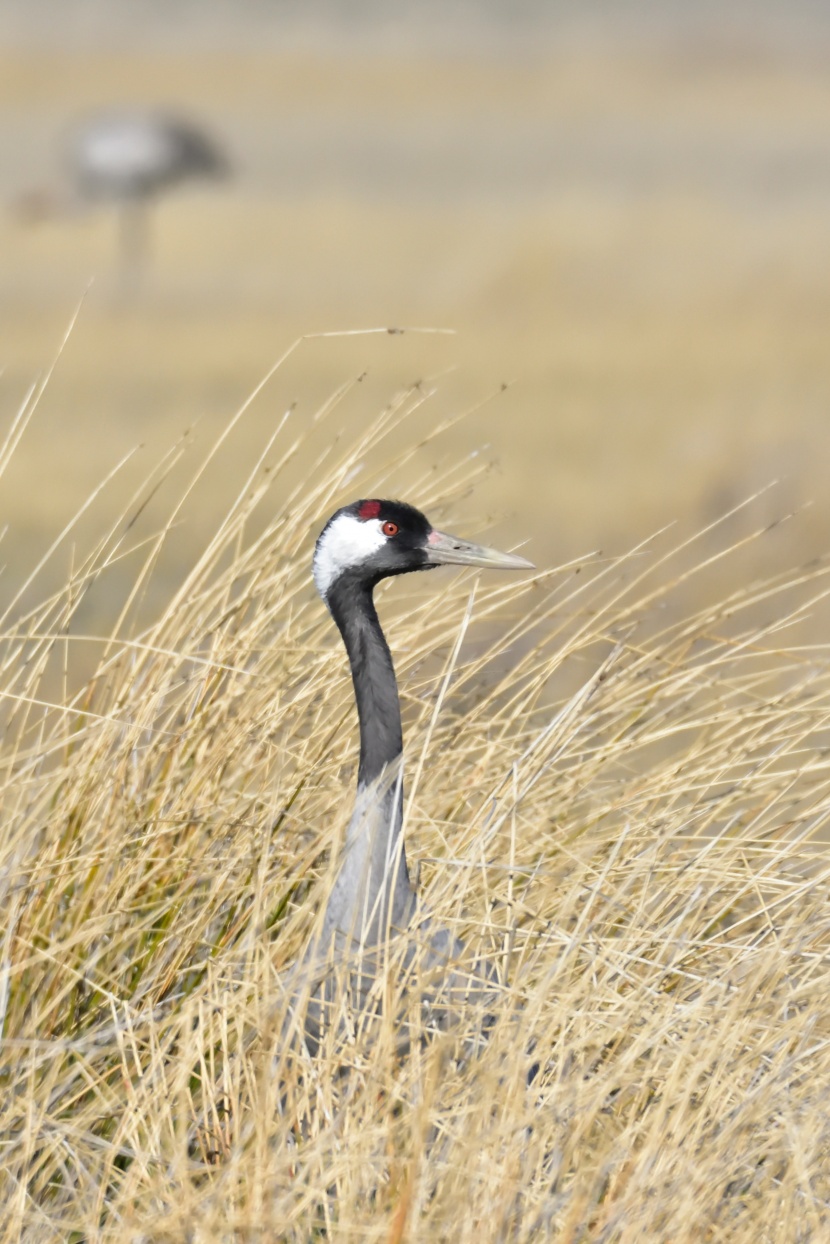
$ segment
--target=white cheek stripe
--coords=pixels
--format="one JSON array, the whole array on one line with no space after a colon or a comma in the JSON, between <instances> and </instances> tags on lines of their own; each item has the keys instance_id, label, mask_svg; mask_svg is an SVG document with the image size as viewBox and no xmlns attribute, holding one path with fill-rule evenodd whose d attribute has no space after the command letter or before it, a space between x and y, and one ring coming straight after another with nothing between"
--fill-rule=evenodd
<instances>
[{"instance_id":1,"label":"white cheek stripe","mask_svg":"<svg viewBox=\"0 0 830 1244\"><path fill-rule=\"evenodd\" d=\"M344 570L359 566L386 544L387 539L382 533L380 519L360 520L352 515L344 514L337 518L326 530L317 542L313 562L313 576L318 592L325 599L332 584Z\"/></svg>"}]
</instances>

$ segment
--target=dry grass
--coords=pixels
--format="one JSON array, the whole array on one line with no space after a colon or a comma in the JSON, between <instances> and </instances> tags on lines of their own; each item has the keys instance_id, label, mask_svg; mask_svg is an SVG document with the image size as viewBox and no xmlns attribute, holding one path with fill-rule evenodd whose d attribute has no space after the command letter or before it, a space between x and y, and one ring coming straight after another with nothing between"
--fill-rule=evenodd
<instances>
[{"instance_id":1,"label":"dry grass","mask_svg":"<svg viewBox=\"0 0 830 1244\"><path fill-rule=\"evenodd\" d=\"M451 574L398 583L382 596L403 692L412 799L406 835L428 905L492 955L502 981L490 1042L472 1058L449 1033L400 1058L385 1018L315 1061L283 1047L281 983L308 936L330 875L329 854L347 820L355 752L351 692L338 639L309 583L310 532L343 498L396 491L400 480L431 515L463 529L479 460L418 479L416 448L384 458L384 435L423 424L423 391L398 396L360 437L325 451L314 484L289 493L290 421L278 430L234 503L156 622L137 630L140 600L186 499L183 493L155 533L136 535L139 510L158 511L155 477L75 563L63 589L32 608L10 602L0 625L2 847L0 1241L453 1240L661 1241L821 1239L828 1232L828 868L821 849L830 807L830 675L824 650L799 644L799 625L828 590L825 564L735 589L726 601L686 614L664 607L713 567L670 548L538 574L523 587L496 577L481 580L458 659L451 658L470 609L472 579ZM85 593L123 559L131 566L131 589L110 635L97 639L77 633ZM76 651L94 652L93 675L76 686ZM193 477L221 468L222 440ZM541 1066L531 1088L524 1083L530 1050ZM436 714L443 672L450 686Z\"/></svg>"},{"instance_id":2,"label":"dry grass","mask_svg":"<svg viewBox=\"0 0 830 1244\"><path fill-rule=\"evenodd\" d=\"M825 549L830 520L825 464L830 458L830 179L830 79L818 47L798 58L777 45L762 54L745 47L725 8L726 48L680 39L667 47L633 37L534 46L532 55L455 56L286 47L155 49L125 38L117 55L89 47L0 49L0 410L14 408L91 275L95 278L80 324L0 494L0 522L16 533L3 559L21 573L117 458L140 439L152 462L186 426L209 440L286 343L311 330L374 324L436 324L457 329L455 338L374 340L296 354L250 420L225 446L231 480L256 456L272 419L293 402L308 416L348 374L370 373L344 420L355 434L394 389L425 375L446 374L439 397L449 411L474 404L505 380L512 386L449 442L459 455L489 442L501 463L478 500L482 510L510 515L509 538L534 531L536 555L550 565L596 547L618 554L673 518L695 529L775 477L782 491L765 501L767 515L813 500L803 522L759 547L754 573L791 565ZM232 154L239 174L224 187L184 188L158 205L151 267L133 305L118 302L114 219L105 211L26 228L9 207L22 190L59 176L59 137L73 118L120 101L179 108L217 132ZM230 496L215 489L192 511L197 532L213 527ZM171 576L185 574L197 544L183 532ZM126 472L135 488L145 467L137 461Z\"/></svg>"}]
</instances>

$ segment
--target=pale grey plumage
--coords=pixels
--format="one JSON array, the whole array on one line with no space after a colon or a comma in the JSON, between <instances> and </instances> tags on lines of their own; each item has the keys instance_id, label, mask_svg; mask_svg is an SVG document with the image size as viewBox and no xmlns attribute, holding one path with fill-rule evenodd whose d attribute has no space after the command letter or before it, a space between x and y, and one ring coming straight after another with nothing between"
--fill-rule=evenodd
<instances>
[{"instance_id":1,"label":"pale grey plumage","mask_svg":"<svg viewBox=\"0 0 830 1244\"><path fill-rule=\"evenodd\" d=\"M113 111L94 114L75 125L69 133L65 156L68 175L79 198L88 202L110 201L117 204L129 201L147 201L166 189L187 180L225 176L230 168L227 159L213 138L193 123L169 113L145 111Z\"/></svg>"}]
</instances>

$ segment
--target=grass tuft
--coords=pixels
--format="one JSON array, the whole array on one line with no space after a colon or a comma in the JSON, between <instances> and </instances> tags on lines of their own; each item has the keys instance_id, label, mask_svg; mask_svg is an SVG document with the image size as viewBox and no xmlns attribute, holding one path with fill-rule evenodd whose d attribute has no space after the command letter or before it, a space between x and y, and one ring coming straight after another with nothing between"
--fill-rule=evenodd
<instances>
[{"instance_id":1,"label":"grass tuft","mask_svg":"<svg viewBox=\"0 0 830 1244\"><path fill-rule=\"evenodd\" d=\"M592 558L518 582L457 574L393 584L379 594L402 688L409 772L406 843L430 909L493 958L502 984L489 1041L476 1057L461 1057L456 1035L446 1033L401 1059L384 1019L313 1061L281 1048L282 983L311 931L349 814L357 743L350 684L338 638L309 582L312 537L335 505L359 495L406 493L432 516L469 532L480 458L417 477L413 456L438 430L422 434L425 388L403 392L355 439L333 439L312 476L290 486L296 432L283 420L219 526L155 620L142 622L141 602L186 496L159 522L164 465L73 563L61 589L32 604L32 583L3 620L0 647L2 841L0 845L0 1241L484 1241L799 1240L825 1238L830 1220L828 963L830 874L824 847L830 810L830 677L826 649L801 644L798 628L830 591L827 563L734 588L728 598L689 607L689 585L736 549L662 537L616 561ZM126 561L132 583L109 633L88 635L80 624L86 594ZM385 435L409 427L413 453L385 451ZM224 434L193 473L193 484L220 461ZM541 1068L531 1087L524 1084L529 1050Z\"/></svg>"}]
</instances>

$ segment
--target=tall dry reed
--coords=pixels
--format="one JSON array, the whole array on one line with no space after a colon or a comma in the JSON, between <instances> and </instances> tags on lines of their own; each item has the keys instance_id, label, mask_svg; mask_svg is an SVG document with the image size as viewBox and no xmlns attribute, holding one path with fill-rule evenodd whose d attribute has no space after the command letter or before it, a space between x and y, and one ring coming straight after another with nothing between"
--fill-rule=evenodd
<instances>
[{"instance_id":1,"label":"tall dry reed","mask_svg":"<svg viewBox=\"0 0 830 1244\"><path fill-rule=\"evenodd\" d=\"M799 623L828 593L827 565L736 588L730 599L689 606L712 558L712 541L648 545L625 558L543 571L526 582L448 573L398 582L379 594L401 681L408 763L407 848L431 910L492 957L501 981L488 1043L472 1057L449 1032L400 1057L387 1015L313 1059L282 1047L283 981L314 926L349 812L357 743L351 692L340 642L309 581L312 538L334 506L357 496L401 494L471 536L480 458L419 475L427 393L420 387L397 397L351 444L332 440L313 473L292 479L297 430L281 419L233 505L156 620L142 620L141 602L187 498L185 488L161 521L158 488L178 449L75 562L62 588L36 603L38 573L6 602L0 627L2 838L0 842L0 1241L513 1241L813 1241L830 1237L827 821L830 813L830 686L826 650L799 642ZM133 584L104 636L81 630L85 597L115 565L127 562ZM384 452L385 433L405 427L412 452ZM9 431L0 468L24 429L36 392ZM192 475L222 469L223 437ZM526 1085L530 1052L540 1072Z\"/></svg>"}]
</instances>

